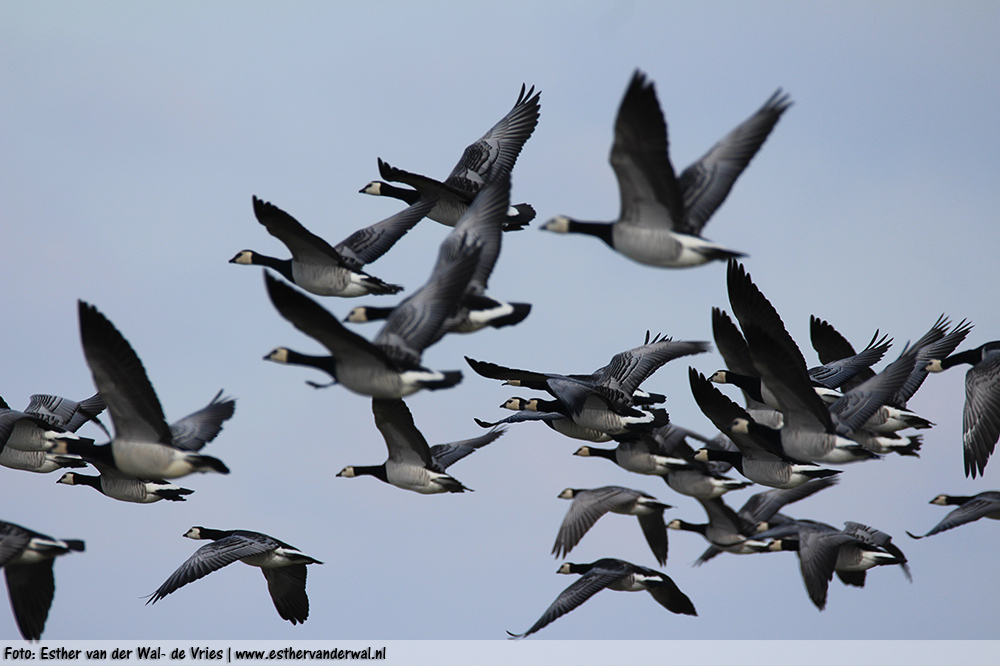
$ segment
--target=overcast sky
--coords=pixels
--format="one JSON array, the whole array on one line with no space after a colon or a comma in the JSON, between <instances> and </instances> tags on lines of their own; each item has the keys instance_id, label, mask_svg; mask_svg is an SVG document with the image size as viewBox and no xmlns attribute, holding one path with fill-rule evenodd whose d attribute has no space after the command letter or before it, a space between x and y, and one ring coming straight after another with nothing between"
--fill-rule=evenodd
<instances>
[{"instance_id":1,"label":"overcast sky","mask_svg":"<svg viewBox=\"0 0 1000 666\"><path fill-rule=\"evenodd\" d=\"M205 452L225 460L231 475L194 475L178 482L196 491L183 503L124 504L46 476L0 468L0 518L53 536L85 539L87 550L56 561L56 593L44 639L499 639L528 629L573 577L557 575L551 546L568 504L556 497L564 487L629 486L676 506L666 516L704 522L702 507L653 478L630 474L605 461L571 456L580 444L536 423L522 424L449 470L475 493L421 497L368 478L334 478L344 465L380 464L387 456L367 399L337 387L314 391L304 381L325 379L314 370L265 363L261 357L279 344L312 354L323 349L279 316L265 294L261 270L226 263L240 249L289 256L252 216L251 195L273 202L332 243L401 209L398 202L357 193L377 173L376 158L432 177L445 177L464 149L510 109L523 82L541 91L541 120L513 170L513 200L532 203L539 215L528 229L507 235L489 287L496 297L534 303L531 315L517 327L446 338L423 355L428 367L466 371L457 388L407 398L416 423L431 444L481 435L472 417L494 420L510 414L497 407L517 391L471 373L462 356L551 373L591 372L651 332L711 342L711 307L729 308L722 262L678 272L636 265L591 237L553 235L538 229L553 214L608 221L619 214L617 186L608 162L614 116L635 67L653 79L667 120L673 166L683 169L782 87L794 101L703 235L748 254L745 264L811 362L809 315L825 318L860 348L877 329L896 339L890 360L942 315L975 323L964 348L1000 337L1000 309L996 304L1000 153L1000 6L994 3L661 3L657 2L445 3L88 3L0 4L0 226L0 283L5 284L0 395L18 409L36 392L82 399L95 391L79 342L76 299L92 303L116 325L140 356L171 422L205 405L220 388L237 399L236 414ZM983 521L918 542L904 532L926 533L947 511L927 503L938 493L969 494L1000 487L1000 461L974 482L963 475L961 444L964 368L930 377L909 406L934 422L919 459L897 457L845 467L840 484L786 511L835 525L857 520L889 532L910 559L912 583L894 566L870 572L864 590L831 583L827 609L820 613L807 598L793 553L720 557L697 569L690 564L707 546L697 534L671 532L667 572L696 605L698 617L673 616L646 595L605 591L529 639L997 639L997 525ZM309 570L310 620L296 627L277 617L260 572L236 563L147 607L143 602L200 544L181 537L191 525L263 531L326 562ZM413 291L425 282L447 228L424 219L369 271ZM715 351L669 363L645 383L663 394L673 423L714 436L689 392L688 365L707 374L723 366ZM580 563L610 556L656 567L634 518L611 515L598 522L566 559ZM398 297L320 300L340 318L361 302L389 305ZM0 611L0 639L19 639L12 614ZM759 487L726 496L737 508ZM354 329L371 338L378 325ZM80 434L103 438L91 425Z\"/></svg>"}]
</instances>

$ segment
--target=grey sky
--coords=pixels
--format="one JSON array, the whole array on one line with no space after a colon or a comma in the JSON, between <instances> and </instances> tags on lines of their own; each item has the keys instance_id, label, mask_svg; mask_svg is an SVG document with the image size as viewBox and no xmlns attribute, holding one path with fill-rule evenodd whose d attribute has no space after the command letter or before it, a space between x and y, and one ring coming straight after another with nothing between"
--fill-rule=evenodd
<instances>
[{"instance_id":1,"label":"grey sky","mask_svg":"<svg viewBox=\"0 0 1000 666\"><path fill-rule=\"evenodd\" d=\"M124 505L86 489L56 486L57 477L0 469L1 518L53 536L86 539L87 551L56 562L56 591L45 639L500 639L529 627L569 582L549 552L568 503L555 497L564 487L629 486L676 506L666 515L702 523L702 508L656 479L631 475L604 461L572 457L579 444L537 424L523 424L450 470L473 494L423 497L369 479L333 478L345 464L379 464L387 454L367 400L338 387L315 391L303 382L323 375L260 360L275 345L318 354L321 348L282 319L267 300L260 271L226 263L241 248L288 256L253 218L251 194L271 202L332 243L399 210L398 203L356 193L377 174L376 157L408 170L444 178L464 150L513 105L522 81L541 90L541 119L513 170L513 199L533 203L539 216L526 231L506 235L489 292L535 306L519 327L446 338L423 356L428 367L465 371L459 387L406 399L430 444L478 436L473 417L493 420L508 415L497 406L518 391L472 374L462 356L551 373L590 372L652 331L688 340L711 340L711 307L729 310L723 263L673 272L635 265L595 239L542 233L537 228L553 214L612 220L618 213L617 185L607 160L618 103L636 66L653 80L667 119L673 165L682 170L782 86L795 101L705 230L706 237L748 253L746 266L811 361L809 314L825 318L859 346L878 329L896 339L889 360L943 314L975 323L966 347L1000 337L996 253L1000 140L1000 9L996 3L549 3L174 3L5 3L0 6L0 226L0 280L5 285L0 394L17 409L35 392L83 399L95 391L79 344L76 298L95 304L135 347L171 421L205 405L221 387L237 399L236 415L205 452L225 460L233 474L186 477L179 483L196 491L185 504ZM604 592L531 638L668 639L996 639L995 526L984 521L916 543L903 531L926 532L946 511L926 503L938 493L967 494L1000 487L996 460L976 482L963 477L961 448L964 368L929 378L910 406L933 421L919 460L896 457L846 467L840 484L788 512L838 525L853 519L888 531L911 560L912 584L893 566L871 572L863 591L832 582L827 609L820 614L806 597L794 555L723 556L698 569L689 566L706 545L695 535L672 532L666 569L699 610L696 619L669 614L645 595ZM263 531L327 563L309 568L310 618L296 627L277 617L259 571L235 564L146 607L143 599L201 544L180 537L191 525ZM370 270L413 291L425 282L447 228L425 219ZM714 352L667 364L644 385L667 395L672 422L713 436L687 385L688 364L708 374L722 366ZM567 557L575 563L613 556L655 566L634 518L604 517ZM341 318L355 305L396 303L390 297L320 300ZM19 638L11 613L0 612L0 639ZM737 508L756 488L726 496Z\"/></svg>"}]
</instances>

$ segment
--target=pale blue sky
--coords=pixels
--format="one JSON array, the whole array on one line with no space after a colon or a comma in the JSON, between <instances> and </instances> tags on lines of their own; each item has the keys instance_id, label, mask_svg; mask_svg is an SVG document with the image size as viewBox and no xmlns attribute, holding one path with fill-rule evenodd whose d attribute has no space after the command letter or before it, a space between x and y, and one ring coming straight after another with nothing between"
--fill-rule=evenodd
<instances>
[{"instance_id":1,"label":"pale blue sky","mask_svg":"<svg viewBox=\"0 0 1000 666\"><path fill-rule=\"evenodd\" d=\"M54 485L57 477L0 469L1 518L54 536L86 539L87 551L56 562L56 592L45 639L499 639L530 626L571 579L557 575L551 545L568 504L555 497L564 488L616 484L642 489L675 506L667 516L703 522L702 509L661 482L571 455L579 445L539 424L522 424L451 470L473 493L424 498L368 479L333 478L347 464L379 464L387 455L366 399L338 387L317 391L304 384L320 374L261 361L275 345L318 354L320 347L280 318L265 295L260 271L226 263L241 248L286 257L286 251L252 217L251 194L273 202L332 243L399 210L397 203L356 193L378 173L375 160L443 178L464 150L511 107L523 81L541 90L541 119L513 171L513 199L533 203L539 217L526 231L507 235L489 289L500 298L534 303L532 314L518 327L447 338L424 354L429 367L467 371L457 388L406 399L418 426L432 444L479 435L474 419L506 416L497 406L516 392L469 372L462 356L555 373L588 372L641 341L647 329L680 339L711 340L711 307L728 309L723 263L672 272L635 265L594 239L543 234L537 228L555 213L610 221L618 212L617 186L607 160L616 108L636 66L654 80L667 120L674 168L683 169L782 86L795 102L705 230L706 237L749 253L746 265L810 360L808 315L820 315L861 346L877 328L902 344L923 334L940 314L972 320L971 346L1000 337L1000 309L996 308L1000 82L1000 7L994 3L402 3L88 3L0 4L0 226L0 279L6 286L0 394L17 409L35 392L86 398L94 388L79 345L76 298L96 304L135 347L171 421L203 406L221 387L237 399L236 415L206 452L227 462L233 474L186 477L181 484L196 491L185 504L123 505L91 491ZM904 531L925 532L946 513L926 503L938 493L969 494L999 487L997 461L976 482L964 478L960 443L964 369L929 378L910 406L935 422L919 460L893 457L844 469L841 485L788 511L837 525L851 519L887 530L911 560L912 584L895 568L871 571L863 591L833 583L822 614L808 601L794 555L726 556L692 569L706 543L693 534L671 533L667 572L697 605L699 618L672 616L645 595L604 592L530 639L996 638L996 526L984 521L916 543ZM192 525L265 531L324 561L309 572L310 619L301 627L279 620L259 572L235 564L146 608L142 600L201 544L180 537ZM425 281L447 228L425 219L370 271L413 290ZM655 566L633 518L603 518L570 554L569 562L614 557ZM713 435L687 388L687 365L708 373L722 366L715 352L667 364L645 386L669 395L667 408L676 424ZM11 613L0 611L0 639L19 638ZM340 317L362 301L322 299ZM758 488L726 496L737 506Z\"/></svg>"}]
</instances>

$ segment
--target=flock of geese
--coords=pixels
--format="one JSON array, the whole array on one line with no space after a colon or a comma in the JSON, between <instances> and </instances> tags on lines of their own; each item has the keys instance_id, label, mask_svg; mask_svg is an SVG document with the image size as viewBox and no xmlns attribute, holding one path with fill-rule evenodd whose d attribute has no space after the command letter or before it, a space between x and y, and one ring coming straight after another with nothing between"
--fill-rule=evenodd
<instances>
[{"instance_id":1,"label":"flock of geese","mask_svg":"<svg viewBox=\"0 0 1000 666\"><path fill-rule=\"evenodd\" d=\"M698 564L720 555L795 550L809 599L822 611L834 573L847 585L863 586L868 568L897 564L908 574L906 557L887 533L855 522L841 528L780 513L788 505L837 484L841 466L893 455L918 456L922 435L901 432L930 428L931 422L906 407L929 373L968 363L963 434L966 476L982 474L1000 433L1000 341L955 354L972 327L964 321L954 326L944 316L879 372L871 368L887 354L891 341L876 334L860 352L828 323L813 317L810 335L822 365L810 368L777 312L739 261L743 253L701 238L701 231L792 102L780 91L678 176L668 158L666 125L651 80L636 70L618 110L610 159L621 192L621 216L609 224L556 215L541 227L551 232L591 234L636 263L678 269L724 260L732 318L722 308L713 308L713 336L727 367L708 376L689 368L692 397L720 433L711 439L674 425L661 405L667 397L640 388L653 373L673 359L707 352L711 344L647 334L643 345L613 355L605 367L575 375L523 370L465 357L473 373L545 396L513 397L501 405L515 414L494 422L476 421L488 432L477 438L429 447L403 399L412 393L450 389L463 380L461 369L437 370L423 366L422 353L446 335L516 325L530 314L531 306L486 294L504 234L525 228L536 215L532 205L510 203L510 172L539 119L540 94L523 87L513 108L480 139L467 147L447 179L440 181L378 162L380 177L360 192L399 199L407 208L332 245L275 205L252 197L256 220L287 247L292 258L281 259L242 249L229 262L264 267L265 292L281 317L329 350L323 357L276 347L265 360L317 368L348 390L371 398L374 421L389 455L383 464L346 466L338 477L370 476L416 494L459 493L469 490L447 471L454 463L495 441L518 422L539 421L562 435L585 442L575 455L607 459L632 473L661 476L674 492L696 498L706 511L706 524L663 519L667 504L644 492L620 486L565 489L558 497L571 501L551 552L565 558L607 512L635 516L657 563L667 564L667 529L697 532L709 543ZM140 359L124 336L95 306L78 302L81 344L98 393L80 402L52 395L33 395L23 412L0 400L0 465L37 473L93 467L99 475L66 470L58 483L89 486L115 500L139 503L183 501L193 492L172 482L194 472L230 473L224 462L201 452L234 414L235 402L218 393L206 407L169 424ZM207 541L147 599L152 603L237 560L261 568L278 615L295 625L308 619L307 566L323 563L288 544L259 532L192 527L184 536ZM11 523L0 522L0 557L17 626L26 640L40 640L54 594L53 558L85 549L81 540L57 539ZM311 296L359 297L396 294L403 290L365 271L425 216L449 227L427 282L392 307L361 306L350 310L345 323L383 322L373 339L354 332ZM661 571L606 557L591 563L562 563L558 573L579 575L519 638L537 632L603 590L646 591L671 613L697 615L694 603ZM1000 519L1000 492L986 491L972 497L940 495L931 503L956 508L920 539L984 517ZM722 496L754 483L768 487L734 511ZM89 422L111 441L102 445L75 433ZM742 407L716 387L731 383L744 395ZM100 420L106 408L114 434Z\"/></svg>"}]
</instances>

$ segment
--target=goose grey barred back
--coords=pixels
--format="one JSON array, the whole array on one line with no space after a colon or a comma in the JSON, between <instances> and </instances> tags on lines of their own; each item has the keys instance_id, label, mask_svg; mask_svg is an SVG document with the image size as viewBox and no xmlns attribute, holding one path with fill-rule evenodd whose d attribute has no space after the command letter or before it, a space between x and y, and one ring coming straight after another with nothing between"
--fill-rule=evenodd
<instances>
[{"instance_id":1,"label":"goose grey barred back","mask_svg":"<svg viewBox=\"0 0 1000 666\"><path fill-rule=\"evenodd\" d=\"M384 254L426 214L433 204L432 199L416 203L403 211L368 227L358 230L335 246L310 232L293 217L279 208L254 196L252 200L256 218L271 234L285 244L292 254L292 259L279 259L248 250L241 250L228 263L265 266L276 271L295 284L316 295L350 297L391 294L402 291L402 286L389 284L361 270L365 265L374 261Z\"/></svg>"},{"instance_id":2,"label":"goose grey barred back","mask_svg":"<svg viewBox=\"0 0 1000 666\"><path fill-rule=\"evenodd\" d=\"M619 218L613 222L587 222L564 216L553 217L541 228L558 233L584 233L603 239L612 249L641 264L669 268L683 268L745 255L702 238L701 232L705 224L726 198L736 180L747 166L791 102L780 90L776 91L755 114L734 129L697 161L676 176L668 154L667 128L653 84L641 71L635 70L616 117L610 161L619 185L621 208Z\"/></svg>"},{"instance_id":3,"label":"goose grey barred back","mask_svg":"<svg viewBox=\"0 0 1000 666\"><path fill-rule=\"evenodd\" d=\"M511 639L524 638L536 632L579 606L595 594L604 589L623 591L647 591L662 606L672 613L695 616L697 612L692 602L678 587L670 577L660 572L614 558L604 558L588 564L564 563L556 572L564 574L577 574L582 576L562 592L530 629L520 635L507 632Z\"/></svg>"},{"instance_id":4,"label":"goose grey barred back","mask_svg":"<svg viewBox=\"0 0 1000 666\"><path fill-rule=\"evenodd\" d=\"M350 478L368 475L399 488L423 494L459 493L470 489L445 472L449 466L495 440L504 433L504 429L497 429L476 438L430 447L422 434L415 426L411 412L401 399L372 399L372 409L376 426L384 438L389 456L385 463L377 466L347 466L336 476Z\"/></svg>"},{"instance_id":5,"label":"goose grey barred back","mask_svg":"<svg viewBox=\"0 0 1000 666\"><path fill-rule=\"evenodd\" d=\"M908 532L906 533L913 538L918 539L930 536L985 518L1000 520L1000 491L985 491L972 496L957 496L942 494L935 497L930 503L941 506L953 506L957 507L946 515L941 521L923 536L918 536Z\"/></svg>"},{"instance_id":6,"label":"goose grey barred back","mask_svg":"<svg viewBox=\"0 0 1000 666\"><path fill-rule=\"evenodd\" d=\"M378 158L379 173L384 180L403 183L415 189L400 188L381 181L373 181L361 189L361 193L400 199L410 204L429 197L437 198L427 217L448 226L455 226L481 189L501 173L510 173L525 143L531 135L538 121L540 110L540 92L535 93L533 85L528 91L523 84L518 98L511 110L477 141L466 147L461 158L443 182L393 167ZM519 231L535 217L535 210L529 205L524 203L506 207L502 225L504 231Z\"/></svg>"},{"instance_id":7,"label":"goose grey barred back","mask_svg":"<svg viewBox=\"0 0 1000 666\"><path fill-rule=\"evenodd\" d=\"M19 431L11 446L0 446L0 465L11 468L38 473L47 473L68 467L79 468L87 465L79 456L71 454L58 454L42 450L50 446L51 438L60 438L59 432L74 433L88 421L94 422L105 434L110 435L98 416L107 407L98 393L80 402L53 395L36 394L29 397L29 403L22 414L29 418L20 419L17 412L3 412L5 404L0 397L0 439L7 424L14 423L16 427L9 432ZM93 444L93 440L88 438L81 440L84 445ZM33 433L29 438L21 437L22 432ZM71 440L74 435L68 434L64 437ZM30 450L24 450L18 446L27 446ZM48 429L45 424L51 425L54 429Z\"/></svg>"},{"instance_id":8,"label":"goose grey barred back","mask_svg":"<svg viewBox=\"0 0 1000 666\"><path fill-rule=\"evenodd\" d=\"M70 454L58 454L42 451L24 451L10 447L0 448L0 465L8 468L43 474L66 468L82 468L87 467L87 463L80 455Z\"/></svg>"},{"instance_id":9,"label":"goose grey barred back","mask_svg":"<svg viewBox=\"0 0 1000 666\"><path fill-rule=\"evenodd\" d=\"M292 546L266 534L244 530L219 530L196 526L183 535L189 539L213 541L199 549L174 572L147 600L147 604L155 603L178 589L236 561L260 568L267 582L268 590L274 605L281 618L295 624L304 623L309 616L309 602L306 592L307 565L323 563Z\"/></svg>"},{"instance_id":10,"label":"goose grey barred back","mask_svg":"<svg viewBox=\"0 0 1000 666\"><path fill-rule=\"evenodd\" d=\"M55 558L70 552L84 552L85 546L84 541L72 539L60 540L11 523L0 521L0 565L4 570L10 603L19 631L26 641L38 641L43 633L54 596L55 588L53 568Z\"/></svg>"}]
</instances>

